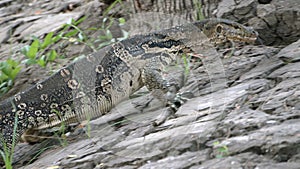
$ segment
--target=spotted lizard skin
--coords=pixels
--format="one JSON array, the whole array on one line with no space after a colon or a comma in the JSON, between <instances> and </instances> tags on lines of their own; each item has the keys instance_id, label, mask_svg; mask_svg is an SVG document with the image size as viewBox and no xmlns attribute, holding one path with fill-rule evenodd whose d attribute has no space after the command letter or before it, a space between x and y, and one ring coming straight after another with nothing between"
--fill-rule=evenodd
<instances>
[{"instance_id":1,"label":"spotted lizard skin","mask_svg":"<svg viewBox=\"0 0 300 169\"><path fill-rule=\"evenodd\" d=\"M150 90L167 88L166 82L161 76L163 68L178 58L178 53L193 52L193 46L204 44L209 42L195 37L192 33L203 34L212 44L216 45L228 42L252 42L256 40L257 34L254 30L232 21L221 19L209 19L144 35L138 35L103 48L97 52L91 54L61 69L56 73L47 79L35 85L29 89L14 96L4 101L0 105L0 130L4 141L5 141L9 147L12 143L14 125L18 125L15 136L16 142L27 129L36 128L42 129L57 125L63 121L67 124L84 120L97 118L107 113L117 104L145 85ZM13 124L16 116L17 118L17 124ZM193 42L189 39L193 37L196 42Z\"/></svg>"}]
</instances>

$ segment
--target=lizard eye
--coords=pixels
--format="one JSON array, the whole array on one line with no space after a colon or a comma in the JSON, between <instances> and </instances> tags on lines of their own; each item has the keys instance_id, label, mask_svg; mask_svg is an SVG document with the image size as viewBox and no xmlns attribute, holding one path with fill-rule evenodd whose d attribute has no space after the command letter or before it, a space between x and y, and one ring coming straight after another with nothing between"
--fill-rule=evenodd
<instances>
[{"instance_id":1,"label":"lizard eye","mask_svg":"<svg viewBox=\"0 0 300 169\"><path fill-rule=\"evenodd\" d=\"M217 33L221 33L223 28L221 25L217 25L216 30Z\"/></svg>"}]
</instances>

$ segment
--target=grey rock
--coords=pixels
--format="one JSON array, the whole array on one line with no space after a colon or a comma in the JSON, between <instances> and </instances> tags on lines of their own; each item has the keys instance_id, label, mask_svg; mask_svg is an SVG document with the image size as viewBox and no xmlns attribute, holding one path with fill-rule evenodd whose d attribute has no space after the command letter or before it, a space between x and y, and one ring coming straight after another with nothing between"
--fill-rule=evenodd
<instances>
[{"instance_id":1,"label":"grey rock","mask_svg":"<svg viewBox=\"0 0 300 169\"><path fill-rule=\"evenodd\" d=\"M118 105L110 112L95 120L83 122L78 129L68 135L67 140L69 144L64 147L60 145L57 137L32 145L24 143L17 146L15 154L15 168L22 168L29 169L55 167L67 169L84 168L122 168L126 169L137 168L229 168L299 168L300 164L299 136L300 130L300 95L299 58L300 54L299 27L299 0L274 0L267 4L260 4L255 0L203 0L203 10L206 16L215 16L229 18L243 23L247 23L259 31L265 44L287 44L298 41L287 46L274 46L270 47L251 45L241 48L236 48L231 57L225 58L220 54L218 58L192 64L190 72L187 77L187 82L180 92L190 92L195 96L186 101L175 114L166 119L164 123L154 127L153 123L159 115L168 110L162 102L154 98L145 88L135 93L133 97ZM28 36L35 35L40 37L51 31L56 30L71 17L76 18L91 12L93 17L84 23L86 28L93 27L98 24L103 4L97 1L84 2L77 0L59 1L38 1L26 2L27 6L8 0L0 1L0 39L2 43L0 48L1 60L10 56L10 51L15 51L25 44L17 42L28 40ZM41 71L34 67L29 67L17 80L15 91L23 89L21 84L26 82L34 83ZM27 164L40 150L46 150L31 163ZM76 45L75 49L70 48L71 56L78 54ZM127 9L119 6L113 10L119 14L121 10ZM33 78L26 78L25 74L33 74ZM34 13L40 10L45 13ZM151 6L151 2L147 1L147 5ZM36 11L28 10L28 6ZM227 149L224 153L220 148ZM141 9L149 7L143 5ZM74 9L69 5L74 4Z\"/></svg>"},{"instance_id":2,"label":"grey rock","mask_svg":"<svg viewBox=\"0 0 300 169\"><path fill-rule=\"evenodd\" d=\"M39 37L53 31L57 31L60 27L62 25L66 23L67 23L68 20L72 18L76 20L82 16L82 13L65 13L67 14L63 14L53 15L55 16L48 15L47 17L43 17L38 20L37 20L25 27L19 28L16 29L16 34L14 34L14 36L18 35L23 38L27 40L29 40L30 36L34 36ZM44 26L47 25L46 27Z\"/></svg>"},{"instance_id":3,"label":"grey rock","mask_svg":"<svg viewBox=\"0 0 300 169\"><path fill-rule=\"evenodd\" d=\"M300 21L296 18L299 18L300 12L299 13L300 6L300 2L297 0L288 0L284 1L280 0L274 0L267 4L259 4L256 0L226 1L228 0L216 1L212 0L203 1L203 9L202 9L204 16L209 17L217 17L226 18L238 21L243 23L247 23L256 29L259 33L262 40L265 45L274 45L285 44L285 45L298 40L300 36Z\"/></svg>"},{"instance_id":4,"label":"grey rock","mask_svg":"<svg viewBox=\"0 0 300 169\"><path fill-rule=\"evenodd\" d=\"M276 57L284 61L285 62L295 62L300 60L300 40L299 40L295 42L282 49L275 57Z\"/></svg>"}]
</instances>

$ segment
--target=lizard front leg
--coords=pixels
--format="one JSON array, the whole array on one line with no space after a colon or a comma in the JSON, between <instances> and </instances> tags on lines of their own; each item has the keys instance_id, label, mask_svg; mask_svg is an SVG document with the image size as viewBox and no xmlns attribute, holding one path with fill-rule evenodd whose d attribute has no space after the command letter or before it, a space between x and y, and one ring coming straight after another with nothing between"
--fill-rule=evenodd
<instances>
[{"instance_id":1,"label":"lizard front leg","mask_svg":"<svg viewBox=\"0 0 300 169\"><path fill-rule=\"evenodd\" d=\"M185 77L184 68L181 67L181 65L174 65L172 69L171 66L167 66L162 63L153 61L148 64L143 68L142 73L142 80L145 86L151 91L153 96L158 99L164 103L164 105L168 106L167 110L158 116L153 124L158 125L162 123L170 116L174 114L184 101L180 98L181 94L177 92L184 85ZM169 68L172 70L165 70Z\"/></svg>"}]
</instances>

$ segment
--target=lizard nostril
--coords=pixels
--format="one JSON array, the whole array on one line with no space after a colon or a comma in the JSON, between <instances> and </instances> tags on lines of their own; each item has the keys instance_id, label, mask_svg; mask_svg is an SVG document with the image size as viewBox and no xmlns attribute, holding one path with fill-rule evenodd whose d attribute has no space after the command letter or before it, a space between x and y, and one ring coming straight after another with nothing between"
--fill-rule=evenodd
<instances>
[{"instance_id":1,"label":"lizard nostril","mask_svg":"<svg viewBox=\"0 0 300 169\"><path fill-rule=\"evenodd\" d=\"M219 33L221 33L222 32L222 28L224 28L220 25L219 24L216 28L216 32Z\"/></svg>"},{"instance_id":2,"label":"lizard nostril","mask_svg":"<svg viewBox=\"0 0 300 169\"><path fill-rule=\"evenodd\" d=\"M268 4L273 0L258 0L258 3L263 4Z\"/></svg>"}]
</instances>

